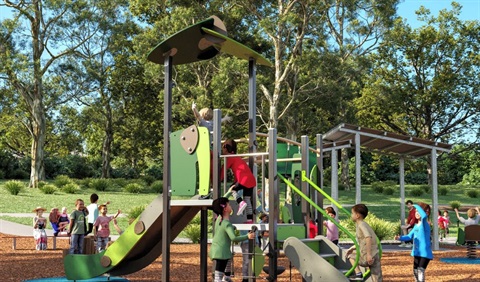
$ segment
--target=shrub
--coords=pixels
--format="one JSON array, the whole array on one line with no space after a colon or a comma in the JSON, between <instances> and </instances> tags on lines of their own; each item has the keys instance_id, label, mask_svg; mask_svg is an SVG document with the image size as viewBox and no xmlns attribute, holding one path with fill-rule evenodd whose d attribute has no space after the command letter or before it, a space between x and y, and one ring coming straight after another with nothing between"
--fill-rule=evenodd
<instances>
[{"instance_id":1,"label":"shrub","mask_svg":"<svg viewBox=\"0 0 480 282\"><path fill-rule=\"evenodd\" d=\"M144 206L138 206L134 207L127 211L129 221L134 220L139 216L142 214L146 207L146 205L142 205Z\"/></svg>"},{"instance_id":2,"label":"shrub","mask_svg":"<svg viewBox=\"0 0 480 282\"><path fill-rule=\"evenodd\" d=\"M339 183L338 186L338 190L340 191L344 191L349 190L345 184L341 183Z\"/></svg>"},{"instance_id":3,"label":"shrub","mask_svg":"<svg viewBox=\"0 0 480 282\"><path fill-rule=\"evenodd\" d=\"M395 191L396 190L392 187L386 187L385 189L384 187L383 193L386 195L393 195Z\"/></svg>"},{"instance_id":4,"label":"shrub","mask_svg":"<svg viewBox=\"0 0 480 282\"><path fill-rule=\"evenodd\" d=\"M62 189L63 187L64 186L70 183L72 183L72 181L68 176L64 175L59 175L55 178L54 183L58 188Z\"/></svg>"},{"instance_id":5,"label":"shrub","mask_svg":"<svg viewBox=\"0 0 480 282\"><path fill-rule=\"evenodd\" d=\"M1 170L0 171L0 179L4 179L5 177L5 172Z\"/></svg>"},{"instance_id":6,"label":"shrub","mask_svg":"<svg viewBox=\"0 0 480 282\"><path fill-rule=\"evenodd\" d=\"M393 238L398 232L398 225L388 221L386 221L377 217L373 213L369 213L367 217L365 218L365 222L369 224L379 239L380 240L389 239ZM341 225L343 226L348 230L354 235L356 231L355 223L350 219L345 220L341 220ZM341 234L342 238L347 238L346 234Z\"/></svg>"},{"instance_id":7,"label":"shrub","mask_svg":"<svg viewBox=\"0 0 480 282\"><path fill-rule=\"evenodd\" d=\"M379 194L383 193L384 188L383 183L384 182L373 182L371 186L373 191L376 193L380 193Z\"/></svg>"},{"instance_id":8,"label":"shrub","mask_svg":"<svg viewBox=\"0 0 480 282\"><path fill-rule=\"evenodd\" d=\"M423 189L419 187L417 187L413 188L410 192L410 195L413 196L417 197L421 196L424 192L424 190Z\"/></svg>"},{"instance_id":9,"label":"shrub","mask_svg":"<svg viewBox=\"0 0 480 282\"><path fill-rule=\"evenodd\" d=\"M431 193L431 186L429 185L421 185L418 187L424 191L424 192L428 194Z\"/></svg>"},{"instance_id":10,"label":"shrub","mask_svg":"<svg viewBox=\"0 0 480 282\"><path fill-rule=\"evenodd\" d=\"M466 190L466 195L471 198L477 198L478 196L478 191L476 190L468 190L467 192Z\"/></svg>"},{"instance_id":11,"label":"shrub","mask_svg":"<svg viewBox=\"0 0 480 282\"><path fill-rule=\"evenodd\" d=\"M190 224L184 229L183 234L194 243L200 243L201 231L201 225L197 224Z\"/></svg>"},{"instance_id":12,"label":"shrub","mask_svg":"<svg viewBox=\"0 0 480 282\"><path fill-rule=\"evenodd\" d=\"M7 191L12 195L17 195L25 188L25 184L20 181L15 180L11 180L11 181L6 182L4 186Z\"/></svg>"},{"instance_id":13,"label":"shrub","mask_svg":"<svg viewBox=\"0 0 480 282\"><path fill-rule=\"evenodd\" d=\"M39 189L42 193L47 194L54 194L57 189L55 185L51 184L47 184L40 186L39 184Z\"/></svg>"},{"instance_id":14,"label":"shrub","mask_svg":"<svg viewBox=\"0 0 480 282\"><path fill-rule=\"evenodd\" d=\"M49 183L45 181L39 181L38 184L38 188L41 189L46 185L50 184Z\"/></svg>"},{"instance_id":15,"label":"shrub","mask_svg":"<svg viewBox=\"0 0 480 282\"><path fill-rule=\"evenodd\" d=\"M158 180L156 181L155 181L151 184L150 189L154 192L159 194L163 193L163 181L159 180Z\"/></svg>"},{"instance_id":16,"label":"shrub","mask_svg":"<svg viewBox=\"0 0 480 282\"><path fill-rule=\"evenodd\" d=\"M24 170L19 168L20 169L16 169L12 172L11 173L9 177L11 179L28 179L29 177L29 173Z\"/></svg>"},{"instance_id":17,"label":"shrub","mask_svg":"<svg viewBox=\"0 0 480 282\"><path fill-rule=\"evenodd\" d=\"M440 195L445 196L447 195L448 191L447 187L440 187L438 191Z\"/></svg>"},{"instance_id":18,"label":"shrub","mask_svg":"<svg viewBox=\"0 0 480 282\"><path fill-rule=\"evenodd\" d=\"M452 209L458 208L456 209L460 208L461 204L459 201L451 201L449 204Z\"/></svg>"},{"instance_id":19,"label":"shrub","mask_svg":"<svg viewBox=\"0 0 480 282\"><path fill-rule=\"evenodd\" d=\"M144 190L144 186L140 185L142 184L134 183L130 183L124 187L125 192L132 193L140 193Z\"/></svg>"},{"instance_id":20,"label":"shrub","mask_svg":"<svg viewBox=\"0 0 480 282\"><path fill-rule=\"evenodd\" d=\"M77 184L73 182L67 184L62 187L62 191L69 194L73 194L77 193L80 189L80 186Z\"/></svg>"},{"instance_id":21,"label":"shrub","mask_svg":"<svg viewBox=\"0 0 480 282\"><path fill-rule=\"evenodd\" d=\"M141 181L142 180L147 184L145 185L149 186L156 180L154 176L149 175L145 175L141 177Z\"/></svg>"},{"instance_id":22,"label":"shrub","mask_svg":"<svg viewBox=\"0 0 480 282\"><path fill-rule=\"evenodd\" d=\"M109 180L105 179L92 179L90 183L90 187L96 190L97 191L106 191L109 187Z\"/></svg>"}]
</instances>

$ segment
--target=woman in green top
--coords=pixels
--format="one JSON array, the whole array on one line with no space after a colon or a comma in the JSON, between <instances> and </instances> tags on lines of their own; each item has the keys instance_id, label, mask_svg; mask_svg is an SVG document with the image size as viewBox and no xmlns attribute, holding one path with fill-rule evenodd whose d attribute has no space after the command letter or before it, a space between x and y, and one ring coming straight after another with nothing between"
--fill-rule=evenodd
<instances>
[{"instance_id":1,"label":"woman in green top","mask_svg":"<svg viewBox=\"0 0 480 282\"><path fill-rule=\"evenodd\" d=\"M237 242L243 241L249 239L254 239L255 233L251 232L246 235L240 236L236 236L234 226L229 222L229 217L232 211L228 198L221 197L213 201L212 206L212 210L218 215L215 224L214 234L210 251L210 258L215 261L215 277L213 281L218 282L222 281L228 260L232 258L232 254L230 246L232 241Z\"/></svg>"}]
</instances>

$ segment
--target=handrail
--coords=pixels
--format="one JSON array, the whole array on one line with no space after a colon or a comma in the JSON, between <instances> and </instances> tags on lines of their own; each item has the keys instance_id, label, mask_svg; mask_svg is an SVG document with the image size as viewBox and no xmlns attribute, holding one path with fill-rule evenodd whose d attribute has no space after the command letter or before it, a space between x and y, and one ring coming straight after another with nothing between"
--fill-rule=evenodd
<instances>
[{"instance_id":1,"label":"handrail","mask_svg":"<svg viewBox=\"0 0 480 282\"><path fill-rule=\"evenodd\" d=\"M358 243L355 238L355 236L350 233L346 228L339 224L336 220L331 217L321 208L307 196L298 188L288 180L279 173L276 174L293 190L317 210L321 213L327 218L331 220L336 226L348 235L353 242L355 246L357 251L355 252L356 254L355 262L352 266L345 274L346 277L350 276L355 269L355 268L358 264L360 256L360 253Z\"/></svg>"},{"instance_id":2,"label":"handrail","mask_svg":"<svg viewBox=\"0 0 480 282\"><path fill-rule=\"evenodd\" d=\"M340 209L350 217L351 213L342 206L335 200L328 195L324 190L319 187L310 179L306 176L306 171L302 169L302 181L306 181L308 183L313 187L326 198L331 201L331 203L338 207ZM377 244L379 251L379 258L383 257L382 256L382 248L381 243L378 237L377 238ZM365 273L364 278L371 271L369 270ZM358 247L356 244L357 252L357 256L358 254ZM354 242L356 241L355 239ZM357 260L356 263L357 265Z\"/></svg>"}]
</instances>

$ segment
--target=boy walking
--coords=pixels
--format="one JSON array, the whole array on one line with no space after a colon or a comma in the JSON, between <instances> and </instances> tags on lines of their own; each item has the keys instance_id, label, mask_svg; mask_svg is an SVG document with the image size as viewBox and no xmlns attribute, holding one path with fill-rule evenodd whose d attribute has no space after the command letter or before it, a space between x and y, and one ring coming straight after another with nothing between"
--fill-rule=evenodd
<instances>
[{"instance_id":1,"label":"boy walking","mask_svg":"<svg viewBox=\"0 0 480 282\"><path fill-rule=\"evenodd\" d=\"M360 249L360 257L358 265L360 266L369 268L371 273L371 278L373 282L379 282L383 281L379 252L377 244L377 237L373 230L364 220L368 214L368 208L363 204L358 204L352 207L352 212L351 217L356 226L356 236ZM348 249L346 254L351 263L355 264L355 253L352 252L355 250L355 245ZM356 273L354 278L357 280L363 280L363 274L358 266L355 268Z\"/></svg>"}]
</instances>

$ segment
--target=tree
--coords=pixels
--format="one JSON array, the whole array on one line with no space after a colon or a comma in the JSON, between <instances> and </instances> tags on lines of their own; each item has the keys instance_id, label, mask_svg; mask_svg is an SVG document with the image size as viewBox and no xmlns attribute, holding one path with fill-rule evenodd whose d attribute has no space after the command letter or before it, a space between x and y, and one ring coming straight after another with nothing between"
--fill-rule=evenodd
<instances>
[{"instance_id":1,"label":"tree","mask_svg":"<svg viewBox=\"0 0 480 282\"><path fill-rule=\"evenodd\" d=\"M458 17L462 7L453 1L451 11L442 10L437 17L430 16L430 11L422 7L417 12L419 20L426 22L424 26L414 30L400 18L386 35L377 52L372 55L373 64L370 75L366 80L362 95L355 102L358 110L357 117L363 125L435 141L454 142L464 139L474 137L472 132L478 131L480 112L480 82L477 78L480 74L480 24L476 21L461 21Z\"/></svg>"},{"instance_id":2,"label":"tree","mask_svg":"<svg viewBox=\"0 0 480 282\"><path fill-rule=\"evenodd\" d=\"M27 129L31 137L31 158L30 187L37 187L39 180L44 180L45 176L44 163L44 150L46 135L47 113L50 107L61 101L65 102L72 98L73 93L68 91L61 91L57 92L50 88L46 88L45 79L70 56L76 53L82 45L89 40L96 31L99 20L102 16L95 11L102 2L78 1L44 1L36 0L27 2L4 0L2 6L10 7L13 11L13 18L2 21L1 48L6 51L0 54L0 69L1 79L23 99L27 110L24 118L28 120Z\"/></svg>"},{"instance_id":3,"label":"tree","mask_svg":"<svg viewBox=\"0 0 480 282\"><path fill-rule=\"evenodd\" d=\"M377 53L371 56L373 60L372 75L368 77L361 97L355 100L358 110L358 118L368 125L377 124L382 129L435 141L452 141L462 137L478 125L480 102L480 83L477 78L480 73L480 57L478 53L480 46L480 23L468 21L463 22L458 19L461 7L457 3L452 3L453 11L442 10L437 18L431 17L429 10L422 8L417 12L426 25L413 31L403 20L397 21L394 28L388 33Z\"/></svg>"}]
</instances>

